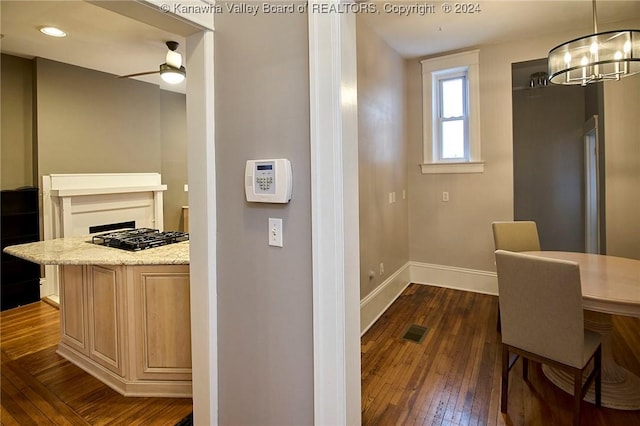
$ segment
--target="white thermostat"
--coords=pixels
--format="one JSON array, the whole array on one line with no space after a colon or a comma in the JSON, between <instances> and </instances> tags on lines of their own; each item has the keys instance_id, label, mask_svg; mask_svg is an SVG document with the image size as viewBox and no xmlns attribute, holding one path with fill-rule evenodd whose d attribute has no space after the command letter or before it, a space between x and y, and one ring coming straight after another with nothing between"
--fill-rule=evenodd
<instances>
[{"instance_id":1,"label":"white thermostat","mask_svg":"<svg viewBox=\"0 0 640 426\"><path fill-rule=\"evenodd\" d=\"M292 173L291 164L288 159L264 159L262 160L247 160L245 170L245 192L247 201L252 202L275 203L289 203L292 193Z\"/></svg>"}]
</instances>

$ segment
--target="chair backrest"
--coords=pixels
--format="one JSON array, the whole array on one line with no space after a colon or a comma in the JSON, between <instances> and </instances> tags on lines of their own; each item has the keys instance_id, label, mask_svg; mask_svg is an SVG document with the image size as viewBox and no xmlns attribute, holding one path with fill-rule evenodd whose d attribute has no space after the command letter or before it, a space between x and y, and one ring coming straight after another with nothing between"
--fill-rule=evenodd
<instances>
[{"instance_id":1,"label":"chair backrest","mask_svg":"<svg viewBox=\"0 0 640 426\"><path fill-rule=\"evenodd\" d=\"M505 221L501 222L492 222L495 250L506 250L514 252L531 251L539 251L540 247L539 238L536 223L533 221L512 221L508 222Z\"/></svg>"},{"instance_id":2,"label":"chair backrest","mask_svg":"<svg viewBox=\"0 0 640 426\"><path fill-rule=\"evenodd\" d=\"M580 276L578 263L544 258L500 250L496 250L496 255L502 340L506 344L579 368L583 368L584 325Z\"/></svg>"}]
</instances>

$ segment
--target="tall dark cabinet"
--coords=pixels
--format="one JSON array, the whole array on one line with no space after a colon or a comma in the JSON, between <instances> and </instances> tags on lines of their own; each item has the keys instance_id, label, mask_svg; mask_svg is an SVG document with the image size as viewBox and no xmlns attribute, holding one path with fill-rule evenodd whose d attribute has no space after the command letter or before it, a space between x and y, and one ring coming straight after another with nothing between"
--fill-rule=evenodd
<instances>
[{"instance_id":1,"label":"tall dark cabinet","mask_svg":"<svg viewBox=\"0 0 640 426\"><path fill-rule=\"evenodd\" d=\"M7 246L37 241L39 241L38 188L29 187L13 190L1 190L0 208L1 212L1 232L0 236L2 250ZM40 277L40 265L23 260L3 252L1 259L1 280L0 309L4 310L38 301L40 297L39 281Z\"/></svg>"}]
</instances>

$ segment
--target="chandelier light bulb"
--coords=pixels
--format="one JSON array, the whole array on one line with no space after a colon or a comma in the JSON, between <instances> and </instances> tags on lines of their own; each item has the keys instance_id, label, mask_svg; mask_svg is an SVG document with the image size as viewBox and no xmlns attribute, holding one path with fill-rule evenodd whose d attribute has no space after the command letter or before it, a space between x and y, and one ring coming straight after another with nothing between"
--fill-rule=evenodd
<instances>
[{"instance_id":1,"label":"chandelier light bulb","mask_svg":"<svg viewBox=\"0 0 640 426\"><path fill-rule=\"evenodd\" d=\"M623 49L625 54L629 54L631 51L631 43L628 39L624 44Z\"/></svg>"},{"instance_id":2,"label":"chandelier light bulb","mask_svg":"<svg viewBox=\"0 0 640 426\"><path fill-rule=\"evenodd\" d=\"M591 54L597 54L598 50L598 46L596 42L595 42L591 44L590 49Z\"/></svg>"},{"instance_id":3,"label":"chandelier light bulb","mask_svg":"<svg viewBox=\"0 0 640 426\"><path fill-rule=\"evenodd\" d=\"M571 54L568 52L566 52L564 56L564 60L567 65L569 65L571 62L571 58L572 60Z\"/></svg>"}]
</instances>

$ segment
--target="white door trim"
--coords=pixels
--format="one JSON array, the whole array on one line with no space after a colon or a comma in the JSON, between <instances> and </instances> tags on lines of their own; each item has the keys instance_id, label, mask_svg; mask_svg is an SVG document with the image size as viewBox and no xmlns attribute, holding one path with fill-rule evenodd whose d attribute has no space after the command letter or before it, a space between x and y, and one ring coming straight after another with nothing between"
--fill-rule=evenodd
<instances>
[{"instance_id":1,"label":"white door trim","mask_svg":"<svg viewBox=\"0 0 640 426\"><path fill-rule=\"evenodd\" d=\"M194 424L209 425L218 425L218 372L217 333L216 226L215 132L214 119L214 33L210 31L202 31L187 37L186 50L186 66L189 70L189 77L187 81L187 110L189 203L190 209L189 219L191 232L190 237L190 275L191 295L190 299L192 352Z\"/></svg>"},{"instance_id":2,"label":"white door trim","mask_svg":"<svg viewBox=\"0 0 640 426\"><path fill-rule=\"evenodd\" d=\"M361 421L360 385L359 278L358 183L357 108L355 14L309 13L310 100L312 211L314 368L314 423L318 425L359 425ZM312 0L309 6L315 3L328 3L327 0ZM338 5L339 0L328 0Z\"/></svg>"}]
</instances>

